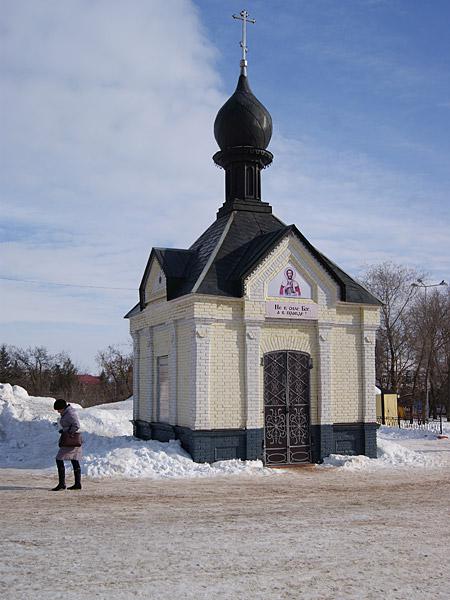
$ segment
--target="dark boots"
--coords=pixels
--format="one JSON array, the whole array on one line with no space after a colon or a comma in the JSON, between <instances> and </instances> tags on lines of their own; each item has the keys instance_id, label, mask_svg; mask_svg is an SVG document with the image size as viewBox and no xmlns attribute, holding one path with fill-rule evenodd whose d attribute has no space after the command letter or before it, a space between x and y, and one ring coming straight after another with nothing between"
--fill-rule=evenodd
<instances>
[{"instance_id":1,"label":"dark boots","mask_svg":"<svg viewBox=\"0 0 450 600\"><path fill-rule=\"evenodd\" d=\"M70 461L72 464L74 473L75 481L74 485L69 487L68 489L71 490L80 490L82 489L81 482L81 470L79 462L75 460Z\"/></svg>"},{"instance_id":2,"label":"dark boots","mask_svg":"<svg viewBox=\"0 0 450 600\"><path fill-rule=\"evenodd\" d=\"M72 465L75 479L75 483L67 489L72 490L82 490L81 481L81 468L78 460L71 460ZM65 470L64 461L60 460L56 460L58 472L59 481L57 486L50 491L58 491L66 489L65 476Z\"/></svg>"},{"instance_id":3,"label":"dark boots","mask_svg":"<svg viewBox=\"0 0 450 600\"><path fill-rule=\"evenodd\" d=\"M60 460L56 460L59 481L57 486L50 491L58 491L66 489L65 480L65 470L64 461Z\"/></svg>"}]
</instances>

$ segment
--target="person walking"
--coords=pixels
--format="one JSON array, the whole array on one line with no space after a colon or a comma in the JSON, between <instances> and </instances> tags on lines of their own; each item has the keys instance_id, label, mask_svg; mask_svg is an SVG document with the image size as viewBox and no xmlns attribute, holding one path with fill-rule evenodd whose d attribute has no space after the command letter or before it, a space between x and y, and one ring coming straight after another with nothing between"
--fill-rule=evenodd
<instances>
[{"instance_id":1,"label":"person walking","mask_svg":"<svg viewBox=\"0 0 450 600\"><path fill-rule=\"evenodd\" d=\"M74 408L63 399L56 399L53 408L60 414L60 447L56 457L56 461L59 480L58 485L50 491L58 491L66 489L65 476L65 469L64 460L70 460L72 464L75 479L75 483L67 489L72 490L81 490L81 471L80 462L82 454L81 443L81 436L78 432L80 427L80 423L78 417ZM76 443L80 445L66 445ZM70 439L71 435L73 439Z\"/></svg>"}]
</instances>

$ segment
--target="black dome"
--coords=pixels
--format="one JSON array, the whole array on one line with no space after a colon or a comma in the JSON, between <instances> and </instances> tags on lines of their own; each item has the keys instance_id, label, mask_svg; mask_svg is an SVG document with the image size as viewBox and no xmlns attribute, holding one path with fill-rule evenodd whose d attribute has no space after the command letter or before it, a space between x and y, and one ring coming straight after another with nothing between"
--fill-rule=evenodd
<instances>
[{"instance_id":1,"label":"black dome","mask_svg":"<svg viewBox=\"0 0 450 600\"><path fill-rule=\"evenodd\" d=\"M241 73L235 92L220 109L216 117L214 125L214 132L215 138L221 150L239 146L249 146L266 150L272 136L272 120L270 114L252 93L246 76Z\"/></svg>"}]
</instances>

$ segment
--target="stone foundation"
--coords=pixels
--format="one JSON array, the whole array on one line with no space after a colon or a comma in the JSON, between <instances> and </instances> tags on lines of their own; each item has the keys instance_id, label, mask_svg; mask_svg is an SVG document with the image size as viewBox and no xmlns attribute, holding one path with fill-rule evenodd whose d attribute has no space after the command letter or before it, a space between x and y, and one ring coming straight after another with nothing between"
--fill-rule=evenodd
<instances>
[{"instance_id":1,"label":"stone foundation","mask_svg":"<svg viewBox=\"0 0 450 600\"><path fill-rule=\"evenodd\" d=\"M190 454L195 462L207 462L212 463L217 461L234 459L251 460L263 460L264 429L248 429L194 430L184 427L173 426L163 423L150 423L138 420L133 422L135 436L144 440L154 439L162 442L166 442L172 439L179 439L183 448ZM332 425L311 425L311 459L313 463L319 463L330 454L365 455L371 458L376 458L376 439L377 423L340 423Z\"/></svg>"}]
</instances>

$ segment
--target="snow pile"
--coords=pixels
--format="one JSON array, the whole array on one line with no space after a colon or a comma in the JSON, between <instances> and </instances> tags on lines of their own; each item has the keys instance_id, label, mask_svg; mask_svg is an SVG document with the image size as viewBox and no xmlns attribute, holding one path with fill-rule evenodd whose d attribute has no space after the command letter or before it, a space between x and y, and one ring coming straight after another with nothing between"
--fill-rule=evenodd
<instances>
[{"instance_id":1,"label":"snow pile","mask_svg":"<svg viewBox=\"0 0 450 600\"><path fill-rule=\"evenodd\" d=\"M370 470L391 467L406 467L437 468L450 465L450 456L449 445L444 441L436 441L436 434L426 430L403 429L383 426L377 432L377 459L371 459L365 456L351 456L334 454L324 460L323 466L341 467L347 470ZM418 449L414 449L400 443L392 442L393 439L402 441L405 445L410 441L424 440L425 444L416 443L412 444ZM425 443L434 442L431 448L427 450ZM445 423L444 430L450 430L450 424Z\"/></svg>"},{"instance_id":2,"label":"snow pile","mask_svg":"<svg viewBox=\"0 0 450 600\"><path fill-rule=\"evenodd\" d=\"M56 418L57 414L53 409L54 398L30 397L25 389L7 384L0 384L0 466L5 467L32 468L45 468L54 463L55 449L57 445L58 433Z\"/></svg>"},{"instance_id":3,"label":"snow pile","mask_svg":"<svg viewBox=\"0 0 450 600\"><path fill-rule=\"evenodd\" d=\"M194 463L191 458L181 447L179 441L162 442L138 440L132 436L132 399L122 402L102 405L85 409L75 403L71 404L77 408L84 440L82 468L84 473L93 477L168 478L191 477L204 477L245 474L266 475L282 472L264 468L261 461L247 461L233 460L207 464ZM25 389L7 384L0 384L0 467L54 470L58 438L58 415L53 409L54 398L29 396ZM434 468L450 464L450 440L437 441L435 433L429 431L381 427L378 431L378 459L370 459L364 456L332 455L324 461L324 466L341 467L348 470L369 470L390 467L411 467ZM445 431L450 434L450 424L445 423Z\"/></svg>"},{"instance_id":4,"label":"snow pile","mask_svg":"<svg viewBox=\"0 0 450 600\"><path fill-rule=\"evenodd\" d=\"M86 473L93 477L122 477L137 478L141 477L154 479L165 478L194 477L205 477L244 474L269 474L268 470L263 468L263 462L234 460L217 462L211 465L207 463L202 464L193 462L189 454L182 449L178 440L173 440L167 443L152 441L145 442L133 439L128 439L126 444L104 449L100 452L85 455L83 461L86 466Z\"/></svg>"},{"instance_id":5,"label":"snow pile","mask_svg":"<svg viewBox=\"0 0 450 600\"><path fill-rule=\"evenodd\" d=\"M367 470L388 467L408 466L409 467L437 467L442 466L442 462L439 458L432 456L406 448L400 445L379 437L377 443L377 459L371 459L365 456L351 456L334 454L324 460L324 466L338 466L350 470Z\"/></svg>"},{"instance_id":6,"label":"snow pile","mask_svg":"<svg viewBox=\"0 0 450 600\"><path fill-rule=\"evenodd\" d=\"M264 468L261 461L243 461L237 460L216 462L212 465L194 463L188 453L183 450L177 440L166 443L138 440L132 437L132 399L122 402L103 405L85 409L71 402L77 409L84 441L82 467L85 474L94 477L146 477L151 478L204 477L245 474L268 475L274 472ZM54 469L58 438L58 415L53 409L54 398L28 396L26 389L8 384L0 384L0 467L8 467L30 469Z\"/></svg>"}]
</instances>

